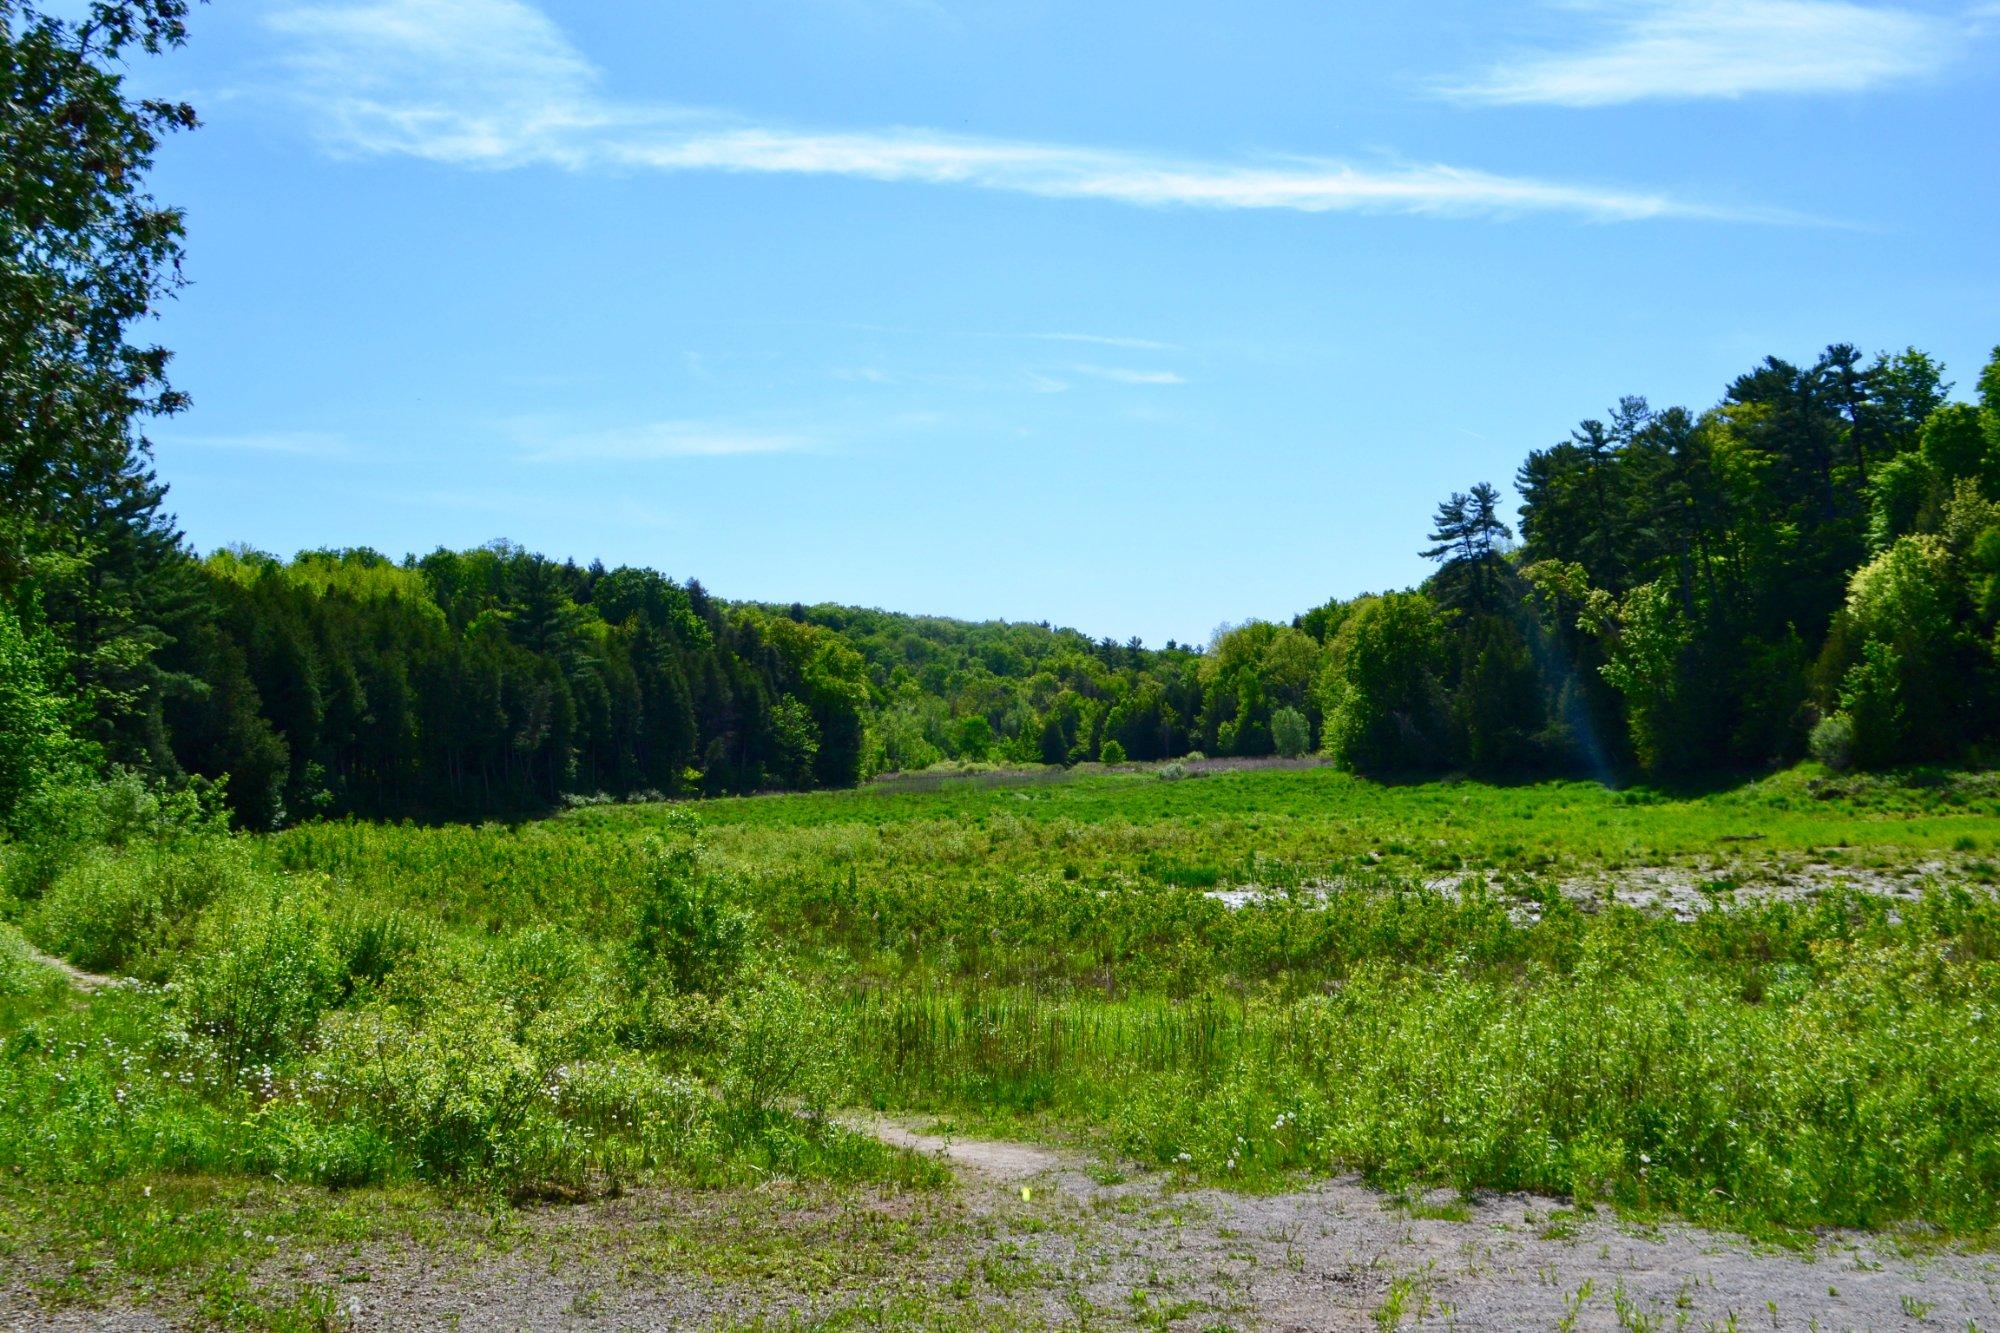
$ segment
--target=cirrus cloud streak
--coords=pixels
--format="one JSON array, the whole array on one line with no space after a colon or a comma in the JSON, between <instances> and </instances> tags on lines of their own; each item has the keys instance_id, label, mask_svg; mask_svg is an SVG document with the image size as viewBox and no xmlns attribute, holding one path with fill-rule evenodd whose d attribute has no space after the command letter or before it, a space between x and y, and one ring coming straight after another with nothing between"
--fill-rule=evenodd
<instances>
[{"instance_id":1,"label":"cirrus cloud streak","mask_svg":"<svg viewBox=\"0 0 2000 1333\"><path fill-rule=\"evenodd\" d=\"M1831 0L1615 0L1613 4L1572 7L1584 15L1600 10L1609 21L1596 37L1571 50L1528 53L1494 65L1480 77L1442 89L1453 100L1494 105L1540 104L1591 107L1651 100L1733 99L1750 95L1858 92L1934 73L1946 66L1966 33L1958 22L1930 13Z\"/></svg>"},{"instance_id":2,"label":"cirrus cloud streak","mask_svg":"<svg viewBox=\"0 0 2000 1333\"><path fill-rule=\"evenodd\" d=\"M1042 197L1154 208L1386 213L1495 217L1553 214L1606 222L1662 218L1801 221L1774 211L1719 206L1640 189L1558 182L1435 163L1369 165L1298 156L1221 161L1129 150L976 137L908 127L844 131L761 124L718 112L617 99L602 90L603 77L546 16L522 0L366 0L344 4L314 3L278 10L266 22L286 45L286 93L307 109L316 132L329 150L352 155L399 155L466 167L724 173L845 178L988 189Z\"/></svg>"}]
</instances>

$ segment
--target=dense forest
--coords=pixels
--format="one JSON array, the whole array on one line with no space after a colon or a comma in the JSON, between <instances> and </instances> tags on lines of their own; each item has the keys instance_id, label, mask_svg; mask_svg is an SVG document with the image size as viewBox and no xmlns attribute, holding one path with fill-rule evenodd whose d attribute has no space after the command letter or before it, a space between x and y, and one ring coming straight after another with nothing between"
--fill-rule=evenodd
<instances>
[{"instance_id":1,"label":"dense forest","mask_svg":"<svg viewBox=\"0 0 2000 1333\"><path fill-rule=\"evenodd\" d=\"M159 137L195 125L190 107L127 99L117 60L182 40L184 3L96 3L77 21L22 10L6 32L10 120L0 174L7 244L0 299L0 819L69 778L126 769L168 783L213 782L243 826L266 827L323 814L449 819L521 814L596 796L716 794L843 785L946 758L1060 764L1319 752L1361 773L1687 777L1753 771L1809 752L1834 767L1980 758L2000 727L2000 351L1979 378L1973 402L1954 401L1942 367L1918 350L1868 357L1841 343L1803 366L1772 358L1738 378L1703 412L1630 398L1524 461L1515 523L1487 482L1442 502L1423 552L1437 567L1419 589L1330 601L1282 625L1251 621L1196 647L1120 644L1042 625L962 622L840 607L731 603L649 569L560 563L508 544L393 559L369 550L309 551L288 560L240 549L198 557L169 516L143 427L188 402L165 378L170 354L135 334L180 282L182 217L145 192Z\"/></svg>"},{"instance_id":2,"label":"dense forest","mask_svg":"<svg viewBox=\"0 0 2000 1333\"><path fill-rule=\"evenodd\" d=\"M1284 625L1252 622L1221 631L1204 649L1121 644L1043 625L965 622L843 607L728 603L650 570L559 563L507 544L393 560L368 550L306 552L289 561L238 549L195 559L173 533L136 441L119 474L131 488L119 541L93 548L90 530L43 537L72 558L14 583L5 613L10 728L65 715L94 761L221 780L238 820L256 828L323 813L458 818L521 813L594 796L714 794L849 785L868 775L950 759L1064 764L1211 755L1324 754L1363 773L1681 777L1754 770L1812 752L1837 767L1966 757L1999 723L1994 632L2000 589L2000 359L1984 372L1980 407L1950 402L1940 366L1915 350L1863 361L1838 345L1809 367L1768 360L1701 414L1629 398L1520 467L1519 541L1486 483L1441 503L1425 553L1438 569L1419 589L1325 603Z\"/></svg>"}]
</instances>

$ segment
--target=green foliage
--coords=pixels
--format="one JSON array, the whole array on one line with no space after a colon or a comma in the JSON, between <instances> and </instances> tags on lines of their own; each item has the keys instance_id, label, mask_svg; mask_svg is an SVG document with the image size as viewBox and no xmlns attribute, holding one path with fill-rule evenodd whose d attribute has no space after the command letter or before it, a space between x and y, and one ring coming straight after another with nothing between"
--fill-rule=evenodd
<instances>
[{"instance_id":1,"label":"green foliage","mask_svg":"<svg viewBox=\"0 0 2000 1333\"><path fill-rule=\"evenodd\" d=\"M202 955L201 967L187 971L175 989L179 1008L190 1030L212 1045L234 1075L255 1063L287 1060L300 1054L322 1015L352 992L353 982L323 900L307 886L287 879L253 887L233 886L217 910L205 918L193 948Z\"/></svg>"},{"instance_id":2,"label":"green foliage","mask_svg":"<svg viewBox=\"0 0 2000 1333\"><path fill-rule=\"evenodd\" d=\"M33 790L16 808L12 825L18 840L0 866L0 883L6 897L24 905L35 902L66 871L110 848L139 844L169 847L219 834L227 824L219 793L199 781L168 786L121 769L99 780L78 774Z\"/></svg>"},{"instance_id":3,"label":"green foliage","mask_svg":"<svg viewBox=\"0 0 2000 1333\"><path fill-rule=\"evenodd\" d=\"M1394 593L1356 603L1329 648L1328 663L1318 685L1326 721L1324 749L1337 762L1360 773L1378 773L1435 768L1443 758L1443 692L1439 675L1444 645L1444 622L1430 599L1419 593Z\"/></svg>"},{"instance_id":4,"label":"green foliage","mask_svg":"<svg viewBox=\"0 0 2000 1333\"><path fill-rule=\"evenodd\" d=\"M60 688L54 647L47 635L30 635L6 605L0 603L0 829L16 828L22 803L47 788L75 781L92 759L89 749L75 739L70 725L74 709Z\"/></svg>"},{"instance_id":5,"label":"green foliage","mask_svg":"<svg viewBox=\"0 0 2000 1333\"><path fill-rule=\"evenodd\" d=\"M1911 452L1892 458L1876 472L1871 485L1869 534L1871 547L1878 551L1884 550L1898 538L1918 532L1928 509L1935 507L1939 476L1922 453Z\"/></svg>"},{"instance_id":6,"label":"green foliage","mask_svg":"<svg viewBox=\"0 0 2000 1333\"><path fill-rule=\"evenodd\" d=\"M1954 677L1953 626L1956 604L1948 550L1936 537L1905 537L1854 575L1845 614L1862 649L1838 688L1842 709L1853 719L1855 760L1867 767L1916 758L1934 758L1950 751Z\"/></svg>"},{"instance_id":7,"label":"green foliage","mask_svg":"<svg viewBox=\"0 0 2000 1333\"><path fill-rule=\"evenodd\" d=\"M44 948L90 970L129 973L153 980L166 980L177 958L192 947L202 911L218 899L246 894L264 882L249 862L246 847L216 835L181 842L147 842L117 850L102 848L87 853L60 872L25 917L26 933Z\"/></svg>"},{"instance_id":8,"label":"green foliage","mask_svg":"<svg viewBox=\"0 0 2000 1333\"><path fill-rule=\"evenodd\" d=\"M749 918L734 903L724 880L702 866L698 844L690 828L672 829L668 839L649 840L643 875L635 893L636 922L630 944L631 965L639 988L660 983L674 991L719 994L730 988L748 948Z\"/></svg>"},{"instance_id":9,"label":"green foliage","mask_svg":"<svg viewBox=\"0 0 2000 1333\"><path fill-rule=\"evenodd\" d=\"M1099 761L1107 765L1121 765L1127 762L1127 756L1122 744L1114 737L1103 742L1099 754Z\"/></svg>"},{"instance_id":10,"label":"green foliage","mask_svg":"<svg viewBox=\"0 0 2000 1333\"><path fill-rule=\"evenodd\" d=\"M1506 566L1500 555L1500 545L1514 534L1499 516L1499 491L1489 483L1480 482L1468 493L1455 493L1439 505L1429 540L1436 544L1422 552L1423 557L1441 562L1441 568L1430 584L1431 595L1445 608L1485 614L1497 610L1502 590L1508 582Z\"/></svg>"},{"instance_id":11,"label":"green foliage","mask_svg":"<svg viewBox=\"0 0 2000 1333\"><path fill-rule=\"evenodd\" d=\"M927 738L920 713L910 708L895 708L876 715L871 738L874 752L872 768L877 771L918 771L937 763L944 753Z\"/></svg>"},{"instance_id":12,"label":"green foliage","mask_svg":"<svg viewBox=\"0 0 2000 1333\"><path fill-rule=\"evenodd\" d=\"M1964 477L1980 477L1985 473L1987 445L1979 409L1967 404L1951 404L1937 408L1924 423L1921 434L1921 456L1936 475L1948 482Z\"/></svg>"},{"instance_id":13,"label":"green foliage","mask_svg":"<svg viewBox=\"0 0 2000 1333\"><path fill-rule=\"evenodd\" d=\"M196 123L184 104L132 97L124 81L127 58L179 45L185 34L183 0L101 0L73 18L29 4L10 6L0 37L8 110L7 152L0 159L0 198L6 202L5 262L0 264L0 559L0 602L20 614L35 606L62 650L60 659L92 739L119 762L144 762L160 740L151 716L167 683L155 659L174 611L181 554L140 427L148 417L178 411L186 402L164 379L169 353L130 336L180 285L182 218L150 197L145 185L161 136Z\"/></svg>"},{"instance_id":14,"label":"green foliage","mask_svg":"<svg viewBox=\"0 0 2000 1333\"><path fill-rule=\"evenodd\" d=\"M1221 1182L1256 1183L1296 1169L1578 1193L1745 1226L1880 1225L1910 1217L1968 1230L1992 1224L1995 1051L1977 1035L1995 989L2000 927L1990 895L1952 890L1894 902L1830 892L1809 903L1744 904L1685 923L1617 908L1578 912L1556 886L1585 866L1715 855L1747 826L1776 857L1861 841L1917 862L2000 839L1989 790L1974 778L1829 798L1801 777L1698 800L1608 792L1591 784L1375 786L1323 766L1157 782L1122 774L772 798L706 805L701 852L680 809L604 804L529 827L303 826L272 839L141 832L74 862L27 918L46 946L101 949L167 985L71 1000L1 935L0 1153L33 1181L101 1180L166 1170L356 1184L413 1179L567 1197L646 1177L741 1180L761 1172L920 1178L916 1167L841 1131L830 1113L858 1094L887 1109L1048 1121ZM785 943L783 966L747 956L751 937ZM1486 866L1504 891L1437 881ZM1210 893L1244 884L1259 891L1233 908ZM104 950L115 930L143 942Z\"/></svg>"},{"instance_id":15,"label":"green foliage","mask_svg":"<svg viewBox=\"0 0 2000 1333\"><path fill-rule=\"evenodd\" d=\"M818 727L807 707L796 699L788 697L779 702L773 710L772 727L775 745L775 770L786 786L803 788L811 786L820 749L820 737Z\"/></svg>"},{"instance_id":16,"label":"green foliage","mask_svg":"<svg viewBox=\"0 0 2000 1333\"><path fill-rule=\"evenodd\" d=\"M222 552L200 568L210 618L180 637L168 659L205 686L171 700L164 713L176 761L186 770L225 782L239 824L263 829L303 815L335 813L461 817L535 811L581 795L684 794L692 780L709 793L851 784L863 768L866 688L861 658L823 629L720 605L693 583L683 586L650 571L562 565L502 543L472 552L441 551L397 564L369 550L305 552L289 563L248 551Z\"/></svg>"},{"instance_id":17,"label":"green foliage","mask_svg":"<svg viewBox=\"0 0 2000 1333\"><path fill-rule=\"evenodd\" d=\"M1312 748L1310 722L1301 710L1288 707L1275 710L1272 715L1271 724L1274 749L1282 757L1297 758L1310 752Z\"/></svg>"},{"instance_id":18,"label":"green foliage","mask_svg":"<svg viewBox=\"0 0 2000 1333\"><path fill-rule=\"evenodd\" d=\"M1809 749L1813 758L1836 772L1846 772L1854 766L1858 758L1855 721L1849 714L1837 712L1821 720L1816 724L1810 736Z\"/></svg>"},{"instance_id":19,"label":"green foliage","mask_svg":"<svg viewBox=\"0 0 2000 1333\"><path fill-rule=\"evenodd\" d=\"M1944 403L1941 367L1914 350L1864 361L1838 344L1809 367L1767 360L1701 414L1630 398L1522 465L1521 549L1513 551L1497 488L1483 484L1440 505L1430 554L1441 566L1419 592L1328 602L1287 624L1225 626L1205 651L1098 640L1044 625L976 624L835 606L730 605L652 571L559 563L506 544L394 561L368 549L304 552L288 562L242 549L218 553L198 567L193 608L155 663L185 678L150 711L149 761L220 783L239 826L261 829L316 815L464 818L531 813L585 800L841 787L882 772L918 772L949 760L1070 765L1100 757L1108 741L1136 762L1203 752L1250 758L1297 749L1292 713L1327 752L1361 771L1690 776L1786 761L1803 752L1812 719L1838 709L1841 677L1861 658L1860 638L1840 620L1850 577L1905 536L1941 536L1957 562L1951 670L1966 667L1959 640L1990 633L2000 559L1979 555L1988 477L1990 410ZM2000 724L2000 674L1979 673L1951 726L1879 752L1917 754L1980 743Z\"/></svg>"},{"instance_id":20,"label":"green foliage","mask_svg":"<svg viewBox=\"0 0 2000 1333\"><path fill-rule=\"evenodd\" d=\"M523 1175L533 1166L546 1125L536 1114L543 1072L535 1052L521 1041L506 1007L488 1002L476 990L440 987L418 1015L386 1001L335 1014L326 1026L310 1082L332 1089L328 1100L396 1151L418 1175L476 1180Z\"/></svg>"},{"instance_id":21,"label":"green foliage","mask_svg":"<svg viewBox=\"0 0 2000 1333\"><path fill-rule=\"evenodd\" d=\"M34 958L26 941L15 927L0 923L0 1002L60 990L64 984L55 972Z\"/></svg>"},{"instance_id":22,"label":"green foliage","mask_svg":"<svg viewBox=\"0 0 2000 1333\"><path fill-rule=\"evenodd\" d=\"M733 1124L743 1133L762 1132L775 1116L797 1110L813 1123L824 1126L828 1111L845 1102L851 1076L845 1053L850 1044L840 1019L815 990L788 976L777 973L741 993L731 1005L721 1068L721 1092Z\"/></svg>"},{"instance_id":23,"label":"green foliage","mask_svg":"<svg viewBox=\"0 0 2000 1333\"><path fill-rule=\"evenodd\" d=\"M1633 750L1642 765L1650 771L1669 773L1686 772L1698 756L1699 737L1691 732L1686 708L1689 670L1685 659L1693 642L1693 631L1669 587L1656 581L1633 589L1618 610L1618 631L1602 674L1624 697Z\"/></svg>"},{"instance_id":24,"label":"green foliage","mask_svg":"<svg viewBox=\"0 0 2000 1333\"><path fill-rule=\"evenodd\" d=\"M988 719L982 714L958 718L953 733L953 750L959 757L975 761L985 761L994 745L993 729Z\"/></svg>"},{"instance_id":25,"label":"green foliage","mask_svg":"<svg viewBox=\"0 0 2000 1333\"><path fill-rule=\"evenodd\" d=\"M1991 1054L1967 1054L1942 1071L1932 1061L1980 1024L1975 996L1993 982L1991 959L1944 964L1933 942L1884 926L1878 908L1852 945L1845 917L1752 913L1696 931L1696 960L1668 933L1626 912L1543 924L1533 930L1567 936L1570 962L1515 969L1476 962L1416 972L1383 955L1359 963L1330 994L1259 1006L1040 998L1029 994L912 996L868 1003L861 1022L880 1044L880 1077L940 1110L994 1102L1102 1126L1120 1151L1236 1184L1294 1171L1361 1171L1382 1183L1532 1190L1777 1227L1876 1226L1916 1214L1975 1228L1990 1223L1993 1162L1983 1144L2000 1107L1986 1086ZM1836 957L1785 966L1761 1003L1745 1003L1743 988L1758 966L1728 961L1729 950L1777 927L1792 958L1820 943ZM1939 897L1920 909L1934 923L1989 911ZM1922 1050L1898 1033L1924 1032Z\"/></svg>"}]
</instances>

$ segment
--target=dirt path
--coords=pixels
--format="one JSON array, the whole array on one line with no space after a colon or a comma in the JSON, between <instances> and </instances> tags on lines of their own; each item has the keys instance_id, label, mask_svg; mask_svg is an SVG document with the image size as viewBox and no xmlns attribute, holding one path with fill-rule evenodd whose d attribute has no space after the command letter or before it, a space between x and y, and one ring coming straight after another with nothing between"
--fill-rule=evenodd
<instances>
[{"instance_id":1,"label":"dirt path","mask_svg":"<svg viewBox=\"0 0 2000 1333\"><path fill-rule=\"evenodd\" d=\"M1025 1268L1053 1279L1070 1312L1083 1308L1177 1326L1315 1330L1406 1326L1472 1329L1805 1329L2000 1328L2000 1257L1985 1255L1908 1256L1874 1237L1830 1237L1809 1253L1759 1250L1738 1239L1680 1225L1629 1229L1607 1215L1579 1216L1555 1201L1518 1195L1485 1197L1468 1204L1446 1195L1410 1204L1345 1178L1291 1193L1255 1196L1180 1187L1157 1173L1120 1181L1084 1159L1032 1146L944 1138L881 1120L874 1131L886 1141L945 1156L958 1169L974 1207L1015 1222L1034 1214L1048 1222L1013 1239Z\"/></svg>"},{"instance_id":2,"label":"dirt path","mask_svg":"<svg viewBox=\"0 0 2000 1333\"><path fill-rule=\"evenodd\" d=\"M17 947L28 960L60 973L75 988L87 993L94 993L104 989L130 986L135 984L131 979L90 972L75 966L67 961L42 951L16 932Z\"/></svg>"},{"instance_id":3,"label":"dirt path","mask_svg":"<svg viewBox=\"0 0 2000 1333\"><path fill-rule=\"evenodd\" d=\"M48 969L84 993L95 993L111 987L127 987L135 984L127 977L107 977L101 973L87 973L72 963L36 948L17 928L0 922L0 955L12 955L15 961L27 961Z\"/></svg>"},{"instance_id":4,"label":"dirt path","mask_svg":"<svg viewBox=\"0 0 2000 1333\"><path fill-rule=\"evenodd\" d=\"M849 1119L848 1126L889 1145L942 1157L953 1166L982 1180L1004 1182L1061 1174L1080 1175L1080 1169L1055 1150L1030 1144L970 1139L921 1132L908 1125L885 1117Z\"/></svg>"}]
</instances>

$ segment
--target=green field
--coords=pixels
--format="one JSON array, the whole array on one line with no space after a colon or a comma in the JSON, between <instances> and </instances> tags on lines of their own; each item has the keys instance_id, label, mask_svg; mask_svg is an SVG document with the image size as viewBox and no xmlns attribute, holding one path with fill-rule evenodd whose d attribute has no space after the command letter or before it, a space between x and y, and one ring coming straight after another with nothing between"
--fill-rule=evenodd
<instances>
[{"instance_id":1,"label":"green field","mask_svg":"<svg viewBox=\"0 0 2000 1333\"><path fill-rule=\"evenodd\" d=\"M227 1322L310 1322L318 1288L261 1287L245 1276L282 1238L404 1234L443 1202L499 1220L549 1199L596 1197L645 1182L730 1196L773 1179L922 1196L945 1180L943 1168L841 1127L843 1114L869 1108L1070 1146L1112 1161L1250 1192L1353 1171L1384 1187L1533 1191L1783 1239L1821 1227L1928 1227L1977 1244L2000 1222L2000 911L1992 896L2000 801L1984 776L1833 780L1802 769L1731 791L1677 796L1583 785L1372 784L1325 767L1180 774L1181 770L973 776L680 806L606 804L515 827L310 824L255 839L130 810L109 845L11 850L0 996L0 1242L18 1264L59 1245L97 1258L38 1283L62 1300L161 1288ZM1606 897L1630 871L1684 875L1715 907L1682 921ZM21 938L79 967L144 983L80 993L26 954Z\"/></svg>"}]
</instances>

